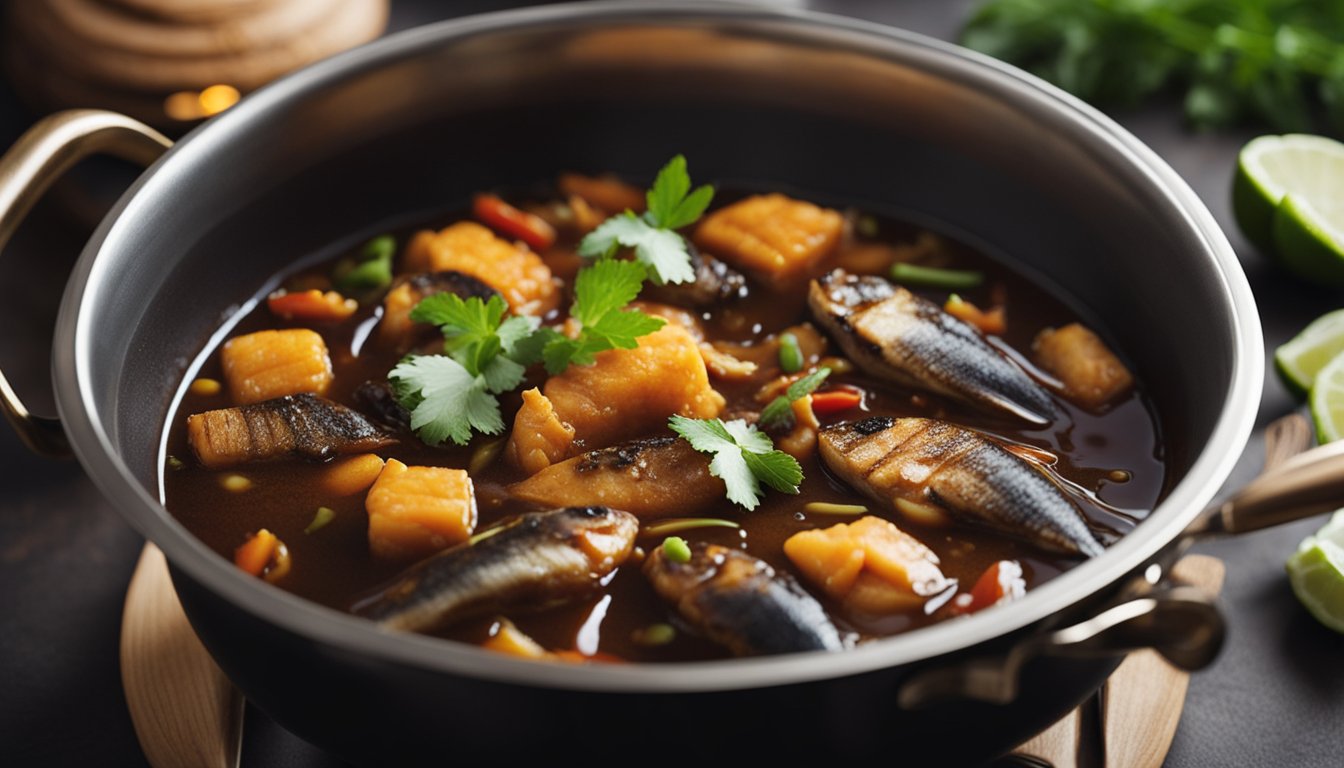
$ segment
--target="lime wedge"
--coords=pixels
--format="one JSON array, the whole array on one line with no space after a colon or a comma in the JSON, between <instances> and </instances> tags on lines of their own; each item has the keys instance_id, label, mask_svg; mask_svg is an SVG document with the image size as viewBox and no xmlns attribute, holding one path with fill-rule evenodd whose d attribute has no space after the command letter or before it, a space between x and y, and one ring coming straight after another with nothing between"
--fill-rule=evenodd
<instances>
[{"instance_id":1,"label":"lime wedge","mask_svg":"<svg viewBox=\"0 0 1344 768\"><path fill-rule=\"evenodd\" d=\"M1318 439L1321 445L1344 437L1344 352L1332 358L1318 373L1311 387L1309 398L1309 404Z\"/></svg>"},{"instance_id":2,"label":"lime wedge","mask_svg":"<svg viewBox=\"0 0 1344 768\"><path fill-rule=\"evenodd\" d=\"M1344 144L1324 137L1296 134L1280 136L1265 136L1254 139L1241 150L1233 186L1233 205L1238 224L1250 240L1279 259L1291 271L1314 283L1344 286Z\"/></svg>"},{"instance_id":3,"label":"lime wedge","mask_svg":"<svg viewBox=\"0 0 1344 768\"><path fill-rule=\"evenodd\" d=\"M1344 509L1335 513L1322 529L1302 542L1297 552L1288 559L1286 567L1294 593L1311 614L1326 626L1344 634Z\"/></svg>"},{"instance_id":4,"label":"lime wedge","mask_svg":"<svg viewBox=\"0 0 1344 768\"><path fill-rule=\"evenodd\" d=\"M1344 310L1338 310L1322 316L1310 324L1297 335L1274 351L1276 368L1286 385L1299 395L1306 395L1320 370L1333 358L1344 350Z\"/></svg>"}]
</instances>

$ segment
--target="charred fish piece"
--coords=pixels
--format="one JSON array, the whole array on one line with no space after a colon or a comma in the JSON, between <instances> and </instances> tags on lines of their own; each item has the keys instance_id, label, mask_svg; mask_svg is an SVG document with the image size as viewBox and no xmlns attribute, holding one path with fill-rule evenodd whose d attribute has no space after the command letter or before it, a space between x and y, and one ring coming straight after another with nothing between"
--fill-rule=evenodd
<instances>
[{"instance_id":1,"label":"charred fish piece","mask_svg":"<svg viewBox=\"0 0 1344 768\"><path fill-rule=\"evenodd\" d=\"M710 639L723 645L740 657L819 650L836 651L845 648L841 635L817 600L800 587L789 575L776 572L769 564L740 550L694 542L689 562L679 563L669 558L662 547L654 548L645 559L643 571L659 595L676 607L682 618Z\"/></svg>"},{"instance_id":2,"label":"charred fish piece","mask_svg":"<svg viewBox=\"0 0 1344 768\"><path fill-rule=\"evenodd\" d=\"M1103 552L1074 503L1041 471L984 434L936 419L872 417L825 427L819 433L819 449L826 466L855 489L912 517L952 517L995 529L1049 551L1091 557Z\"/></svg>"},{"instance_id":3,"label":"charred fish piece","mask_svg":"<svg viewBox=\"0 0 1344 768\"><path fill-rule=\"evenodd\" d=\"M358 386L353 393L353 397L363 411L384 426L394 430L409 430L411 416L409 411L397 401L395 394L389 382L368 380Z\"/></svg>"},{"instance_id":4,"label":"charred fish piece","mask_svg":"<svg viewBox=\"0 0 1344 768\"><path fill-rule=\"evenodd\" d=\"M452 293L465 300L475 298L487 301L500 293L474 276L451 270L422 273L398 279L387 292L383 304L383 315L378 326L379 342L405 351L438 336L438 330L429 324L416 324L410 318L411 311L423 299L439 293Z\"/></svg>"},{"instance_id":5,"label":"charred fish piece","mask_svg":"<svg viewBox=\"0 0 1344 768\"><path fill-rule=\"evenodd\" d=\"M1048 424L1058 412L1047 391L1010 360L992 348L972 327L944 311L939 306L881 278L852 275L838 269L811 283L808 300L813 315L855 363L873 375L886 377L901 385L931 391L989 410L1006 412L1038 425Z\"/></svg>"},{"instance_id":6,"label":"charred fish piece","mask_svg":"<svg viewBox=\"0 0 1344 768\"><path fill-rule=\"evenodd\" d=\"M294 455L317 460L325 460L337 455L367 452L398 442L356 411L312 394L298 394L285 396L253 404L210 411L190 416L187 422L189 441L200 463L210 469L219 469L250 461L260 461Z\"/></svg>"},{"instance_id":7,"label":"charred fish piece","mask_svg":"<svg viewBox=\"0 0 1344 768\"><path fill-rule=\"evenodd\" d=\"M489 613L544 608L589 596L599 590L604 579L621 565L630 555L638 529L638 519L626 512L603 507L570 507L518 516L495 533L446 550L413 565L371 597L357 603L352 611L390 628L409 631L422 630Z\"/></svg>"},{"instance_id":8,"label":"charred fish piece","mask_svg":"<svg viewBox=\"0 0 1344 768\"><path fill-rule=\"evenodd\" d=\"M552 465L509 487L512 496L536 503L550 505L608 504L630 512L642 518L693 513L722 499L725 492L723 481L709 474L709 456L695 450L686 441L670 436L634 440L608 448L591 451Z\"/></svg>"}]
</instances>

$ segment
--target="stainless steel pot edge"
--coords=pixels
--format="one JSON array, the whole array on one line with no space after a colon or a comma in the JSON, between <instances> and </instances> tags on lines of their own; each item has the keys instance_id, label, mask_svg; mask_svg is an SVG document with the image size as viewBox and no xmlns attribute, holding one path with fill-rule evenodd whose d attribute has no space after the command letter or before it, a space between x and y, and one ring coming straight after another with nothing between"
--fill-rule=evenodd
<instances>
[{"instance_id":1,"label":"stainless steel pot edge","mask_svg":"<svg viewBox=\"0 0 1344 768\"><path fill-rule=\"evenodd\" d=\"M779 12L714 4L612 2L518 10L456 20L406 32L328 60L265 88L182 140L126 193L95 233L72 273L57 322L52 378L59 410L78 458L106 496L187 575L265 620L316 641L363 654L462 675L536 686L615 692L711 691L787 684L856 674L935 657L988 641L1045 619L1113 584L1143 565L1175 540L1208 503L1236 460L1253 426L1263 371L1262 342L1252 294L1228 241L1196 195L1157 155L1101 113L1038 79L989 58L912 33L845 18L800 11ZM428 637L392 634L364 621L322 607L246 577L199 542L137 484L99 423L88 378L81 375L96 339L90 323L79 321L89 295L86 288L101 278L97 255L151 220L148 193L174 182L164 169L199 152L212 152L212 137L222 137L256 113L378 61L501 28L596 22L695 21L786 26L794 36L841 38L870 52L934 58L983 85L988 82L1049 118L1066 123L1097 152L1117 156L1153 185L1204 243L1226 291L1236 320L1236 357L1232 387L1209 444L1221 448L1205 452L1142 527L1096 559L1033 592L1012 606L867 645L843 654L616 668L539 665Z\"/></svg>"}]
</instances>

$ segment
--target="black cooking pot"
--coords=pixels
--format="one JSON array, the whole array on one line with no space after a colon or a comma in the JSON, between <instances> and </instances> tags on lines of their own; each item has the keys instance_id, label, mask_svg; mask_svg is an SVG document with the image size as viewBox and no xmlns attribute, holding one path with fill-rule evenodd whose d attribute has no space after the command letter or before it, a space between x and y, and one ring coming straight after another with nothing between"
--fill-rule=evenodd
<instances>
[{"instance_id":1,"label":"black cooking pot","mask_svg":"<svg viewBox=\"0 0 1344 768\"><path fill-rule=\"evenodd\" d=\"M61 423L29 416L0 378L0 401L31 444L59 451L65 438L108 498L167 555L185 611L208 649L245 695L292 732L347 758L370 764L560 755L575 748L596 759L651 754L698 760L724 746L790 756L889 755L915 764L972 762L1003 752L1081 702L1132 648L1153 646L1188 669L1208 663L1221 641L1221 619L1204 597L1164 579L1189 531L1262 525L1287 497L1296 515L1324 497L1319 475L1295 498L1282 489L1324 466L1316 454L1212 518L1199 515L1232 468L1253 423L1262 375L1261 337L1251 293L1228 243L1196 196L1154 153L1097 111L1015 69L949 45L881 26L821 15L686 4L598 3L494 14L419 28L328 60L265 88L182 139L141 177L97 230L70 278L56 333L53 377ZM1104 553L1012 603L841 653L679 664L580 667L531 663L428 637L393 634L248 578L189 534L159 503L162 427L172 395L209 338L300 254L324 258L378 232L460 204L475 190L534 182L566 169L609 169L642 179L676 151L693 158L698 178L798 190L810 199L889 212L955 232L1055 290L1126 353L1157 405L1170 476L1164 500L1141 525ZM0 162L0 239L52 176L90 150L152 158L166 142L144 127L106 112L60 114L37 127Z\"/></svg>"}]
</instances>

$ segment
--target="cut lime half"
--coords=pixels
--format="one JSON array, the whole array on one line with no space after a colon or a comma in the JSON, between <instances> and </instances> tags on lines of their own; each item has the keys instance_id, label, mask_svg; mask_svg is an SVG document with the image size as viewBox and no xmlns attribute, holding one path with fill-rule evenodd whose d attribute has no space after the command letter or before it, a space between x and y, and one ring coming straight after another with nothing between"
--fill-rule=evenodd
<instances>
[{"instance_id":1,"label":"cut lime half","mask_svg":"<svg viewBox=\"0 0 1344 768\"><path fill-rule=\"evenodd\" d=\"M1344 351L1344 310L1338 310L1322 316L1310 324L1298 334L1275 351L1276 368L1286 385L1299 395L1305 395L1311 387L1318 373L1333 358Z\"/></svg>"},{"instance_id":2,"label":"cut lime half","mask_svg":"<svg viewBox=\"0 0 1344 768\"><path fill-rule=\"evenodd\" d=\"M1319 443L1325 444L1344 437L1344 353L1340 353L1331 359L1316 376L1309 393L1309 404Z\"/></svg>"},{"instance_id":3,"label":"cut lime half","mask_svg":"<svg viewBox=\"0 0 1344 768\"><path fill-rule=\"evenodd\" d=\"M1299 134L1257 137L1241 149L1233 190L1234 211L1239 225L1248 238L1262 248L1278 256L1284 265L1298 275L1316 283L1331 285L1344 285L1344 144L1324 137Z\"/></svg>"},{"instance_id":4,"label":"cut lime half","mask_svg":"<svg viewBox=\"0 0 1344 768\"><path fill-rule=\"evenodd\" d=\"M1294 593L1311 614L1326 626L1344 634L1344 510L1335 513L1327 524L1314 535L1304 540L1297 551L1287 560L1286 567Z\"/></svg>"}]
</instances>

